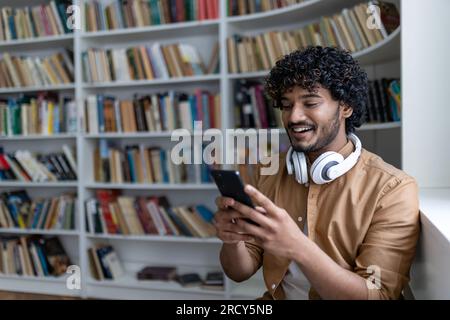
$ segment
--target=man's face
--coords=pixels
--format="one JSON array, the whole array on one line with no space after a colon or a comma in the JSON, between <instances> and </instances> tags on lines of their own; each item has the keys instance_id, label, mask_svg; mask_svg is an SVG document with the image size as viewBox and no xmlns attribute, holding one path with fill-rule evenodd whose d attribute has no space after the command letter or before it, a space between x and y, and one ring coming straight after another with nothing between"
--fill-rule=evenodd
<instances>
[{"instance_id":1,"label":"man's face","mask_svg":"<svg viewBox=\"0 0 450 320\"><path fill-rule=\"evenodd\" d=\"M290 138L292 146L295 151L307 153L320 151L325 148L334 141L339 132L345 132L345 119L351 115L351 108L339 106L339 102L332 99L330 92L318 85L315 90L311 92L298 86L295 86L286 92L282 97L281 102L282 118L284 126Z\"/></svg>"}]
</instances>

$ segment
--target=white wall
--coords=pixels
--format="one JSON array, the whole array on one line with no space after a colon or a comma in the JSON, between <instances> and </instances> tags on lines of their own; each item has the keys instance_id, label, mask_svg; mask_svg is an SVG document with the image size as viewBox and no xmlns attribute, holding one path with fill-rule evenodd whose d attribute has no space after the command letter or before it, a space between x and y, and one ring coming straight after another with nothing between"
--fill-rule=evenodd
<instances>
[{"instance_id":1,"label":"white wall","mask_svg":"<svg viewBox=\"0 0 450 320\"><path fill-rule=\"evenodd\" d=\"M409 0L404 2L401 9L402 29L402 77L403 119L402 134L403 138L402 149L402 166L405 171L416 178L420 187L450 187L450 140L450 107L449 103L450 87L450 39L448 35L450 28L450 20L448 16L450 12L450 1L446 0Z\"/></svg>"}]
</instances>

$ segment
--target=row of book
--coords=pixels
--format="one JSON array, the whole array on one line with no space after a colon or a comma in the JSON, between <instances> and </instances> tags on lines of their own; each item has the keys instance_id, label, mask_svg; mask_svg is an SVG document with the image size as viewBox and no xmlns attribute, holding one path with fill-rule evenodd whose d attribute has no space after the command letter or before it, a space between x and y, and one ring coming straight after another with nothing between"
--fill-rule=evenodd
<instances>
[{"instance_id":1,"label":"row of book","mask_svg":"<svg viewBox=\"0 0 450 320\"><path fill-rule=\"evenodd\" d=\"M49 135L63 133L77 133L77 109L75 101L70 97L66 97L62 96L54 98L43 93L36 96L31 96L25 95L19 98L10 98L7 100L0 99L0 136L31 135Z\"/></svg>"},{"instance_id":2,"label":"row of book","mask_svg":"<svg viewBox=\"0 0 450 320\"><path fill-rule=\"evenodd\" d=\"M263 91L263 84L259 81L242 80L235 81L235 127L240 128L279 128L283 127L280 111L274 108L272 100L265 95Z\"/></svg>"},{"instance_id":3,"label":"row of book","mask_svg":"<svg viewBox=\"0 0 450 320\"><path fill-rule=\"evenodd\" d=\"M194 165L184 164L176 165L171 160L171 150L165 150L158 147L146 147L142 144L136 145L129 145L122 148L115 146L114 142L104 139L100 139L98 147L95 150L93 155L94 173L95 182L120 183L207 183L211 181L209 174L209 167L205 164L201 164L199 175L196 171Z\"/></svg>"},{"instance_id":4,"label":"row of book","mask_svg":"<svg viewBox=\"0 0 450 320\"><path fill-rule=\"evenodd\" d=\"M394 4L377 1L380 11L381 23L379 28L375 27L370 29L367 23L369 6L372 2L359 4L350 9L346 8L339 14L327 17L321 17L319 21L305 26L297 30L285 31L271 31L253 36L247 36L235 35L227 39L228 61L230 73L251 72L269 70L279 58L295 50L312 45L339 47L352 52L360 51L385 39L399 26L400 22L399 14Z\"/></svg>"},{"instance_id":5,"label":"row of book","mask_svg":"<svg viewBox=\"0 0 450 320\"><path fill-rule=\"evenodd\" d=\"M1 13L0 18L0 41L6 41L18 39L23 39L50 36L54 36L72 32L68 27L66 22L68 21L67 7L72 4L71 1L61 0L52 0L47 4L43 4L32 6L28 6L21 8L4 7L0 8Z\"/></svg>"},{"instance_id":6,"label":"row of book","mask_svg":"<svg viewBox=\"0 0 450 320\"><path fill-rule=\"evenodd\" d=\"M366 122L371 123L395 122L401 120L401 98L400 79L390 79L382 78L384 79L369 81L369 96L366 113Z\"/></svg>"},{"instance_id":7,"label":"row of book","mask_svg":"<svg viewBox=\"0 0 450 320\"><path fill-rule=\"evenodd\" d=\"M18 150L7 153L0 147L0 180L13 180L31 182L66 181L72 181L77 179L77 169L76 158L72 150L69 146L64 144L62 147L63 152L56 152L47 154L33 153L28 150Z\"/></svg>"},{"instance_id":8,"label":"row of book","mask_svg":"<svg viewBox=\"0 0 450 320\"><path fill-rule=\"evenodd\" d=\"M85 104L85 131L94 134L108 132L153 132L170 131L180 128L194 130L194 121L202 121L202 125L204 129L221 127L221 114L220 95L211 93L197 89L194 94L189 94L172 91L139 97L135 96L133 100L120 100L113 96L95 95L88 95Z\"/></svg>"},{"instance_id":9,"label":"row of book","mask_svg":"<svg viewBox=\"0 0 450 320\"><path fill-rule=\"evenodd\" d=\"M122 1L114 0L107 3L97 1L85 2L84 6L85 14L85 31L96 31L138 27L190 21L201 21L211 19L218 19L219 15L219 4L218 0L151 0L147 1L135 0Z\"/></svg>"},{"instance_id":10,"label":"row of book","mask_svg":"<svg viewBox=\"0 0 450 320\"><path fill-rule=\"evenodd\" d=\"M189 44L178 44L162 45L157 42L150 46L143 46L126 48L106 49L101 49L91 48L82 53L84 80L88 82L101 82L120 81L141 80L164 79L189 76L202 75L217 72L219 64L218 61L218 49L215 49L210 63L206 68L196 48Z\"/></svg>"},{"instance_id":11,"label":"row of book","mask_svg":"<svg viewBox=\"0 0 450 320\"><path fill-rule=\"evenodd\" d=\"M74 83L74 68L71 54L65 51L61 51L48 56L38 57L40 56L12 56L8 53L3 53L0 59L0 87L13 87L42 86L68 84Z\"/></svg>"},{"instance_id":12,"label":"row of book","mask_svg":"<svg viewBox=\"0 0 450 320\"><path fill-rule=\"evenodd\" d=\"M26 190L17 190L0 193L0 228L42 229L71 230L75 229L76 198L74 194L63 194L56 197L44 199L45 198L31 199Z\"/></svg>"},{"instance_id":13,"label":"row of book","mask_svg":"<svg viewBox=\"0 0 450 320\"><path fill-rule=\"evenodd\" d=\"M205 238L215 236L215 230L212 224L213 214L205 205L172 207L165 196L135 197L121 195L120 191L116 190L96 190L96 197L86 201L86 216L88 232L95 233L133 235L144 235L177 236L198 237Z\"/></svg>"},{"instance_id":14,"label":"row of book","mask_svg":"<svg viewBox=\"0 0 450 320\"><path fill-rule=\"evenodd\" d=\"M31 237L4 237L0 238L1 245L0 264L0 273L10 275L33 276L39 277L52 276L60 276L66 273L67 267L72 264L68 255L60 241L57 237L51 237L33 236Z\"/></svg>"},{"instance_id":15,"label":"row of book","mask_svg":"<svg viewBox=\"0 0 450 320\"><path fill-rule=\"evenodd\" d=\"M227 4L228 16L234 16L251 14L265 12L283 8L293 5L305 2L305 0L248 0L244 1L240 0L228 0Z\"/></svg>"},{"instance_id":16,"label":"row of book","mask_svg":"<svg viewBox=\"0 0 450 320\"><path fill-rule=\"evenodd\" d=\"M222 271L213 271L207 272L204 278L200 276L200 274L196 272L180 273L175 266L146 266L137 272L137 279L145 281L149 280L152 281L176 281L184 287L198 287L210 290L224 290L224 275Z\"/></svg>"}]
</instances>

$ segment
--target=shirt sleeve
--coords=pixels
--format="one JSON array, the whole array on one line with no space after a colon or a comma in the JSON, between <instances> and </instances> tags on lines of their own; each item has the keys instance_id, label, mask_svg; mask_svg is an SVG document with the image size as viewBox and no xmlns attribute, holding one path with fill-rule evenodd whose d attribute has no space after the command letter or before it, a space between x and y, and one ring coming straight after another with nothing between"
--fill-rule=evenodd
<instances>
[{"instance_id":1,"label":"shirt sleeve","mask_svg":"<svg viewBox=\"0 0 450 320\"><path fill-rule=\"evenodd\" d=\"M362 244L357 252L355 272L373 284L367 283L369 299L398 299L404 286L409 282L409 272L414 257L420 229L419 216L418 191L417 185L414 179L409 177L402 180L395 178L387 184L382 192L370 226Z\"/></svg>"}]
</instances>

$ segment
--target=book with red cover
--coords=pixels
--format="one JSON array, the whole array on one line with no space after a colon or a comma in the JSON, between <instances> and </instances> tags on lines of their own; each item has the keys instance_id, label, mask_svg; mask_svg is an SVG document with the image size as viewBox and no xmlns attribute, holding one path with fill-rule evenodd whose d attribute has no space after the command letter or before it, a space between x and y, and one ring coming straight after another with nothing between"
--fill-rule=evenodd
<instances>
[{"instance_id":1,"label":"book with red cover","mask_svg":"<svg viewBox=\"0 0 450 320\"><path fill-rule=\"evenodd\" d=\"M115 234L119 233L119 227L115 224L109 207L109 203L116 201L116 200L120 193L118 190L97 190L96 195L99 202L103 217L105 221L106 226L108 234Z\"/></svg>"},{"instance_id":2,"label":"book with red cover","mask_svg":"<svg viewBox=\"0 0 450 320\"><path fill-rule=\"evenodd\" d=\"M147 201L148 200L144 197L139 197L136 203L136 210L138 214L138 217L143 227L146 234L153 234L157 235L158 231L148 210L146 205Z\"/></svg>"}]
</instances>

